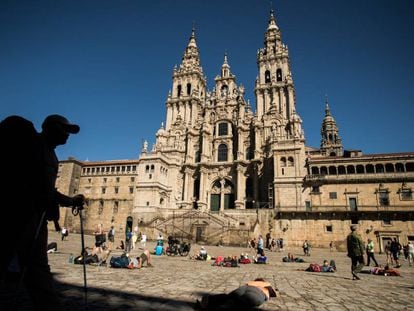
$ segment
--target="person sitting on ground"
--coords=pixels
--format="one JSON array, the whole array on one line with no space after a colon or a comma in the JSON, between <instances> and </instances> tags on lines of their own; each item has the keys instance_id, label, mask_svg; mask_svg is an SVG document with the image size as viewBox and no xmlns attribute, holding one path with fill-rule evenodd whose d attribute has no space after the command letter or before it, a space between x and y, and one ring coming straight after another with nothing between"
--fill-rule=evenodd
<instances>
[{"instance_id":1,"label":"person sitting on ground","mask_svg":"<svg viewBox=\"0 0 414 311\"><path fill-rule=\"evenodd\" d=\"M383 268L382 268L380 264L379 267L375 267L369 270L370 271L364 270L360 272L368 273L376 275L391 276L400 276L400 271L394 268L390 268L388 264Z\"/></svg>"},{"instance_id":2,"label":"person sitting on ground","mask_svg":"<svg viewBox=\"0 0 414 311\"><path fill-rule=\"evenodd\" d=\"M164 255L163 241L158 239L157 244L154 250L154 254L158 256L162 255L163 253Z\"/></svg>"},{"instance_id":3,"label":"person sitting on ground","mask_svg":"<svg viewBox=\"0 0 414 311\"><path fill-rule=\"evenodd\" d=\"M270 283L261 278L258 278L253 281L249 281L244 285L234 290L228 294L222 294L204 295L201 300L202 301L197 300L198 307L203 310L250 310L261 305L272 297L276 297L276 292Z\"/></svg>"},{"instance_id":4,"label":"person sitting on ground","mask_svg":"<svg viewBox=\"0 0 414 311\"><path fill-rule=\"evenodd\" d=\"M305 262L304 259L300 258L301 257L296 257L296 258L292 255L294 254L288 253L287 256L283 257L282 260L284 262Z\"/></svg>"},{"instance_id":5,"label":"person sitting on ground","mask_svg":"<svg viewBox=\"0 0 414 311\"><path fill-rule=\"evenodd\" d=\"M143 252L139 257L135 258L138 260L138 267L136 268L142 268L144 263L146 262L147 263L147 267L152 267L151 258L150 252L146 249L145 248Z\"/></svg>"},{"instance_id":6,"label":"person sitting on ground","mask_svg":"<svg viewBox=\"0 0 414 311\"><path fill-rule=\"evenodd\" d=\"M161 233L160 232L157 238L157 245L159 245L163 246L163 237Z\"/></svg>"},{"instance_id":7,"label":"person sitting on ground","mask_svg":"<svg viewBox=\"0 0 414 311\"><path fill-rule=\"evenodd\" d=\"M323 265L321 267L321 272L335 272L336 270L336 265L334 261L332 259L329 264L327 260L324 260Z\"/></svg>"},{"instance_id":8,"label":"person sitting on ground","mask_svg":"<svg viewBox=\"0 0 414 311\"><path fill-rule=\"evenodd\" d=\"M263 251L262 254L257 254L257 255L254 259L254 263L257 264L266 264L267 260L267 255L266 257Z\"/></svg>"},{"instance_id":9,"label":"person sitting on ground","mask_svg":"<svg viewBox=\"0 0 414 311\"><path fill-rule=\"evenodd\" d=\"M326 261L325 259L322 265L319 265L315 263L311 263L307 269L305 269L305 271L312 272L336 272L336 264L334 260L332 260L328 263L327 259Z\"/></svg>"},{"instance_id":10,"label":"person sitting on ground","mask_svg":"<svg viewBox=\"0 0 414 311\"><path fill-rule=\"evenodd\" d=\"M238 260L239 263L243 264L247 264L251 263L251 261L248 254L246 253L241 253L240 258Z\"/></svg>"},{"instance_id":11,"label":"person sitting on ground","mask_svg":"<svg viewBox=\"0 0 414 311\"><path fill-rule=\"evenodd\" d=\"M125 245L122 239L120 242L120 245L117 247L115 248L118 249L124 250L125 249Z\"/></svg>"},{"instance_id":12,"label":"person sitting on ground","mask_svg":"<svg viewBox=\"0 0 414 311\"><path fill-rule=\"evenodd\" d=\"M200 250L199 252L195 254L193 258L197 260L207 260L208 255L207 252L207 251L204 246L201 246Z\"/></svg>"},{"instance_id":13,"label":"person sitting on ground","mask_svg":"<svg viewBox=\"0 0 414 311\"><path fill-rule=\"evenodd\" d=\"M57 244L56 242L52 242L48 244L47 249L47 253L50 254L48 253L53 253L57 251Z\"/></svg>"},{"instance_id":14,"label":"person sitting on ground","mask_svg":"<svg viewBox=\"0 0 414 311\"><path fill-rule=\"evenodd\" d=\"M101 264L105 264L107 259L109 256L111 252L105 245L101 246L97 246L92 250L91 255L96 255L98 259L98 263Z\"/></svg>"}]
</instances>

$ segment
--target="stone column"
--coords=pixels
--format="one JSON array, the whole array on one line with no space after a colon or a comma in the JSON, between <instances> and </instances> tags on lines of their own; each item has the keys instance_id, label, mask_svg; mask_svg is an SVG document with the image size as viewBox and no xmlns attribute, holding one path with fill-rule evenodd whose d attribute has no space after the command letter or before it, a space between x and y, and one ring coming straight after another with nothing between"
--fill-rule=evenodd
<instances>
[{"instance_id":1,"label":"stone column","mask_svg":"<svg viewBox=\"0 0 414 311\"><path fill-rule=\"evenodd\" d=\"M245 172L245 168L241 166L237 166L237 179L236 194L236 198L235 203L236 209L245 209L245 201L244 196L245 198L245 192L246 178L244 174Z\"/></svg>"},{"instance_id":2,"label":"stone column","mask_svg":"<svg viewBox=\"0 0 414 311\"><path fill-rule=\"evenodd\" d=\"M167 112L166 121L166 125L165 129L168 130L170 129L172 122L172 111L173 107L169 102L167 105Z\"/></svg>"},{"instance_id":3,"label":"stone column","mask_svg":"<svg viewBox=\"0 0 414 311\"><path fill-rule=\"evenodd\" d=\"M220 191L220 210L221 212L224 211L224 189L225 181L223 177L220 181L221 186Z\"/></svg>"},{"instance_id":4,"label":"stone column","mask_svg":"<svg viewBox=\"0 0 414 311\"><path fill-rule=\"evenodd\" d=\"M264 106L263 97L263 91L259 90L256 91L257 105L257 115L259 120L263 115L263 104Z\"/></svg>"},{"instance_id":5,"label":"stone column","mask_svg":"<svg viewBox=\"0 0 414 311\"><path fill-rule=\"evenodd\" d=\"M288 104L289 102L287 116L289 119L291 115L292 115L295 103L294 102L294 96L293 87L289 85L288 88Z\"/></svg>"},{"instance_id":6,"label":"stone column","mask_svg":"<svg viewBox=\"0 0 414 311\"><path fill-rule=\"evenodd\" d=\"M256 163L254 163L253 170L253 196L254 200L256 203L257 205L258 199L259 190L258 181L258 164Z\"/></svg>"}]
</instances>

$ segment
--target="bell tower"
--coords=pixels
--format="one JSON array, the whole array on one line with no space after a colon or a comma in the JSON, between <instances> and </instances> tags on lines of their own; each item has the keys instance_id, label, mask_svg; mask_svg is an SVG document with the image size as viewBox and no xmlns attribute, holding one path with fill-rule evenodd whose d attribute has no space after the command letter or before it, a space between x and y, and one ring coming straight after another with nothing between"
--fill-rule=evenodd
<instances>
[{"instance_id":1,"label":"bell tower","mask_svg":"<svg viewBox=\"0 0 414 311\"><path fill-rule=\"evenodd\" d=\"M294 88L290 66L288 48L285 44L282 43L280 30L277 25L272 9L267 29L265 33L264 47L259 50L257 56L257 61L259 72L256 82L255 90L257 102L257 116L259 120L267 113L271 110L276 110L283 119L289 120L295 108L295 101Z\"/></svg>"},{"instance_id":2,"label":"bell tower","mask_svg":"<svg viewBox=\"0 0 414 311\"><path fill-rule=\"evenodd\" d=\"M302 129L300 116L296 112L295 93L290 64L288 47L282 43L281 34L272 9L267 29L265 33L264 47L258 50L257 57L258 71L259 71L255 86L256 103L257 121L262 124L263 129L261 135L263 142L279 141L285 141L294 139L299 140L304 142L304 134Z\"/></svg>"},{"instance_id":3,"label":"bell tower","mask_svg":"<svg viewBox=\"0 0 414 311\"><path fill-rule=\"evenodd\" d=\"M267 28L264 37L264 47L258 50L257 56L258 74L255 85L256 105L256 119L254 123L255 146L254 155L257 165L255 173L257 177L258 201L265 202L273 207L292 206L304 206L304 198L301 187L303 178L305 173L303 164L305 160L305 139L302 127L302 120L297 112L294 86L291 71L288 47L282 41L281 32L277 24L273 10L271 10Z\"/></svg>"},{"instance_id":4,"label":"bell tower","mask_svg":"<svg viewBox=\"0 0 414 311\"><path fill-rule=\"evenodd\" d=\"M328 101L326 101L325 112L325 116L322 123L321 132L321 136L322 136L320 149L322 154L326 156L343 156L343 147L341 139L339 135L339 130L335 120L331 114L329 106Z\"/></svg>"},{"instance_id":5,"label":"bell tower","mask_svg":"<svg viewBox=\"0 0 414 311\"><path fill-rule=\"evenodd\" d=\"M194 27L193 29L188 44L184 52L181 64L177 67L175 65L173 72L173 83L172 90L169 92L166 104L167 108L167 116L165 130L169 131L171 127L177 120L183 123L186 127L190 127L194 125L199 112L202 108L202 103L206 95L206 79L204 75L203 70L200 64L200 56L196 41Z\"/></svg>"}]
</instances>

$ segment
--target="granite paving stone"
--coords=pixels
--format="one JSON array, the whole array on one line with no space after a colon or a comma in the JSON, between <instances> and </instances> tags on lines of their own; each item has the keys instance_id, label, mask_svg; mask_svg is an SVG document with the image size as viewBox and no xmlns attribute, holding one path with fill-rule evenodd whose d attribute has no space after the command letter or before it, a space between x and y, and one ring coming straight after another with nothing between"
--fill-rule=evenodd
<instances>
[{"instance_id":1,"label":"granite paving stone","mask_svg":"<svg viewBox=\"0 0 414 311\"><path fill-rule=\"evenodd\" d=\"M350 271L350 260L345 253L314 248L310 257L303 257L302 249L287 246L283 252L267 252L268 264L263 265L249 264L234 268L216 267L212 265L213 261L194 261L188 257L152 256L153 266L135 270L110 268L109 266L87 266L87 310L93 311L114 310L194 310L196 299L207 293L227 293L250 280L261 277L270 281L277 290L278 296L261 306L259 310L324 310L329 311L388 310L414 310L414 267L410 267L406 261L402 260L403 266L399 269L402 277L379 276L368 274L361 274L361 281L353 281ZM49 240L58 243L58 252L49 255L49 262L56 281L57 290L67 310L85 310L83 275L83 267L68 262L69 254L78 255L80 251L80 235L70 234L67 241L61 241L59 233L49 232ZM237 256L246 252L253 254L251 249L236 247L219 247L206 245L208 252L213 256ZM337 265L338 271L334 273L313 273L303 271L312 262L321 264L324 259L334 259ZM27 294L23 287L18 295L17 310L31 310L31 305L27 298ZM283 263L282 258L289 252L305 259L307 263ZM6 305L10 298L2 287L0 309ZM142 251L138 242L136 249L131 252L131 256L138 256ZM86 245L93 246L94 236L85 236ZM375 254L380 263L385 264L385 254ZM191 254L199 250L200 245L193 244ZM156 244L150 241L146 244L151 251ZM117 256L121 254L121 250L114 250L111 255Z\"/></svg>"}]
</instances>

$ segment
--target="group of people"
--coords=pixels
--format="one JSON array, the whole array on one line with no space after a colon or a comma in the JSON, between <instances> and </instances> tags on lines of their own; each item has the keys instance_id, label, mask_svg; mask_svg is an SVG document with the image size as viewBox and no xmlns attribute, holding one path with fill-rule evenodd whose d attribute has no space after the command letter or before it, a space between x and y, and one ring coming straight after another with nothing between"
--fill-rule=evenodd
<instances>
[{"instance_id":1,"label":"group of people","mask_svg":"<svg viewBox=\"0 0 414 311\"><path fill-rule=\"evenodd\" d=\"M254 238L249 240L248 243L248 248L252 249L256 249L260 247L260 248L264 250L264 248L268 249L270 251L277 251L281 252L284 250L285 242L283 238L280 238L276 239L271 237L270 233L269 233L267 234L266 235L266 239L264 242L262 234L258 236L258 238L254 237Z\"/></svg>"},{"instance_id":2,"label":"group of people","mask_svg":"<svg viewBox=\"0 0 414 311\"><path fill-rule=\"evenodd\" d=\"M401 266L400 262L400 258L403 254L404 258L404 259L408 261L410 266L412 266L414 262L414 246L413 242L410 241L409 240L407 244L403 246L398 242L396 238L395 237L392 241L388 241L385 247L385 251L387 255L387 264L396 265L397 268Z\"/></svg>"},{"instance_id":3,"label":"group of people","mask_svg":"<svg viewBox=\"0 0 414 311\"><path fill-rule=\"evenodd\" d=\"M366 265L370 267L371 259L374 264L375 268L379 268L378 272L383 270L391 271L390 265L395 264L395 268L401 268L400 258L402 247L397 238L394 238L385 245L385 250L387 257L386 269L381 267L377 261L374 254L374 243L372 239L368 239L366 247L357 231L357 225L350 225L351 232L347 238L347 247L348 255L351 259L351 272L354 280L360 280L360 278L357 274L361 272L365 264L364 253L367 257ZM410 240L407 245L407 249L412 251L408 253L407 258L411 266L414 259L414 246ZM399 273L396 269L393 273L397 274ZM377 275L382 273L373 273ZM385 271L382 275L387 274Z\"/></svg>"}]
</instances>

